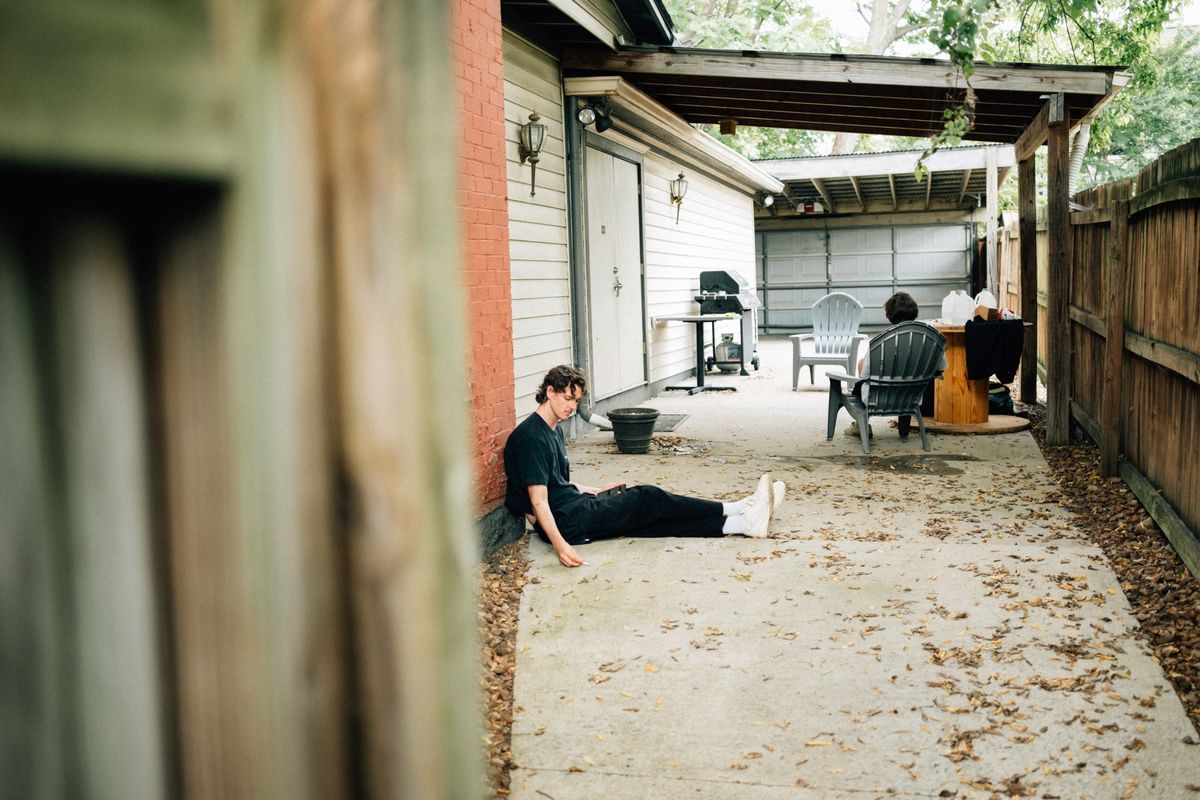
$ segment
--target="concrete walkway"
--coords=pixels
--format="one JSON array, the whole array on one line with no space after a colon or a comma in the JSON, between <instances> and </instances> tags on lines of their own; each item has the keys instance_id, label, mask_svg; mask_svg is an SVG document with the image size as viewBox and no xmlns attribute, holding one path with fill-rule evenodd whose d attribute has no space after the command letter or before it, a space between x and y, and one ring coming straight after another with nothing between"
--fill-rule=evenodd
<instances>
[{"instance_id":1,"label":"concrete walkway","mask_svg":"<svg viewBox=\"0 0 1200 800\"><path fill-rule=\"evenodd\" d=\"M562 569L548 546L532 541L530 579L522 599L515 684L512 796L524 800L903 797L1200 798L1200 744L1173 691L1142 641L1120 586L1099 550L1081 540L1054 499L1054 482L1032 436L932 437L932 453L924 453L916 432L902 444L894 428L876 420L872 454L864 457L857 439L841 434L849 420L844 411L834 441L824 441L828 381L792 393L787 339L761 343L762 372L711 379L739 387L738 393L663 394L646 405L691 416L673 433L677 446L637 457L617 453L610 433L596 432L571 447L574 477L589 484L619 478L729 500L750 492L759 474L770 469L789 486L789 499L773 526L776 539L619 540L581 547L587 567Z\"/></svg>"}]
</instances>

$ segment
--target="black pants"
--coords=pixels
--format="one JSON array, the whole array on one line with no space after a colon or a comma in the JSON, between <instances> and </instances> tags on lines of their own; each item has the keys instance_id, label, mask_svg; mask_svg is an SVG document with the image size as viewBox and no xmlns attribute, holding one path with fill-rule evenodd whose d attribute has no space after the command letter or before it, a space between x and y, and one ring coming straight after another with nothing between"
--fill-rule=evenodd
<instances>
[{"instance_id":1,"label":"black pants","mask_svg":"<svg viewBox=\"0 0 1200 800\"><path fill-rule=\"evenodd\" d=\"M641 537L721 537L724 519L722 502L676 495L649 484L631 487L620 493L601 497L588 494L564 510L552 509L560 532L569 544L582 544L588 541L622 536ZM548 541L539 529L539 536Z\"/></svg>"}]
</instances>

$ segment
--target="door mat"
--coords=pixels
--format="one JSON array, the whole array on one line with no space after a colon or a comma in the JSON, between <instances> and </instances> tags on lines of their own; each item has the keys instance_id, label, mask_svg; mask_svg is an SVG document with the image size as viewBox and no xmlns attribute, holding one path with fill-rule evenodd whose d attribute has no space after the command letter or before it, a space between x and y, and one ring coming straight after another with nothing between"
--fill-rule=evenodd
<instances>
[{"instance_id":1,"label":"door mat","mask_svg":"<svg viewBox=\"0 0 1200 800\"><path fill-rule=\"evenodd\" d=\"M653 428L654 432L667 432L674 431L682 422L688 418L689 414L660 414L656 420Z\"/></svg>"}]
</instances>

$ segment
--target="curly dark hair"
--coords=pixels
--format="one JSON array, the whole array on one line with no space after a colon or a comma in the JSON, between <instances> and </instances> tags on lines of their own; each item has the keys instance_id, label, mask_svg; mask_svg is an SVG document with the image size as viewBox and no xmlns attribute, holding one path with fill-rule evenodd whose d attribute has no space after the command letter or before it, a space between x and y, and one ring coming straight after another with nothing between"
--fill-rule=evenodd
<instances>
[{"instance_id":1,"label":"curly dark hair","mask_svg":"<svg viewBox=\"0 0 1200 800\"><path fill-rule=\"evenodd\" d=\"M552 387L559 393L565 392L571 387L578 387L581 395L586 392L586 379L582 371L569 365L559 365L551 369L546 373L535 397L536 401L540 404L547 400L547 388Z\"/></svg>"},{"instance_id":2,"label":"curly dark hair","mask_svg":"<svg viewBox=\"0 0 1200 800\"><path fill-rule=\"evenodd\" d=\"M897 292L888 299L884 305L885 314L889 322L893 324L917 319L919 312L919 306L913 297L905 292Z\"/></svg>"}]
</instances>

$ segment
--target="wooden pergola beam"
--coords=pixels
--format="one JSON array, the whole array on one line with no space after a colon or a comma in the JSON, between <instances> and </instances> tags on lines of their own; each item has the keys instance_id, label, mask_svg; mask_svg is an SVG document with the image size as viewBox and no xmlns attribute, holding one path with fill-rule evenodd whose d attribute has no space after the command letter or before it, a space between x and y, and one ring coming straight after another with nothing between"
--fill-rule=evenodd
<instances>
[{"instance_id":1,"label":"wooden pergola beam","mask_svg":"<svg viewBox=\"0 0 1200 800\"><path fill-rule=\"evenodd\" d=\"M853 176L849 176L849 179L861 208L864 213L866 210L866 203L859 185L857 178Z\"/></svg>"},{"instance_id":2,"label":"wooden pergola beam","mask_svg":"<svg viewBox=\"0 0 1200 800\"><path fill-rule=\"evenodd\" d=\"M959 197L959 203L962 203L966 196L967 189L973 170L969 168L964 170L962 183L961 185Z\"/></svg>"},{"instance_id":3,"label":"wooden pergola beam","mask_svg":"<svg viewBox=\"0 0 1200 800\"><path fill-rule=\"evenodd\" d=\"M1018 162L1033 155L1040 146L1046 142L1050 126L1062 123L1066 118L1065 98L1062 93L1056 93L1049 96L1047 101L1034 119L1020 136L1014 146L1015 154Z\"/></svg>"},{"instance_id":4,"label":"wooden pergola beam","mask_svg":"<svg viewBox=\"0 0 1200 800\"><path fill-rule=\"evenodd\" d=\"M827 189L822 181L816 178L809 179L820 195L828 211L832 213L836 211L833 201Z\"/></svg>"},{"instance_id":5,"label":"wooden pergola beam","mask_svg":"<svg viewBox=\"0 0 1200 800\"><path fill-rule=\"evenodd\" d=\"M814 82L858 86L915 86L951 90L961 89L961 74L949 63L917 63L899 58L831 57L826 55L757 53L750 58L739 52L700 50L690 51L684 48L647 52L616 52L568 48L562 55L562 68L686 76L748 78L766 82ZM1102 73L1078 70L998 65L977 67L971 80L977 89L1001 88L1006 91L1044 93L1050 85L1063 92L1102 96L1109 91L1109 77Z\"/></svg>"},{"instance_id":6,"label":"wooden pergola beam","mask_svg":"<svg viewBox=\"0 0 1200 800\"><path fill-rule=\"evenodd\" d=\"M895 211L898 207L897 193L893 174L889 173L887 175L891 197L893 211Z\"/></svg>"},{"instance_id":7,"label":"wooden pergola beam","mask_svg":"<svg viewBox=\"0 0 1200 800\"><path fill-rule=\"evenodd\" d=\"M928 210L930 206L932 187L932 178L933 174L932 170L928 170L926 174L925 208Z\"/></svg>"}]
</instances>

